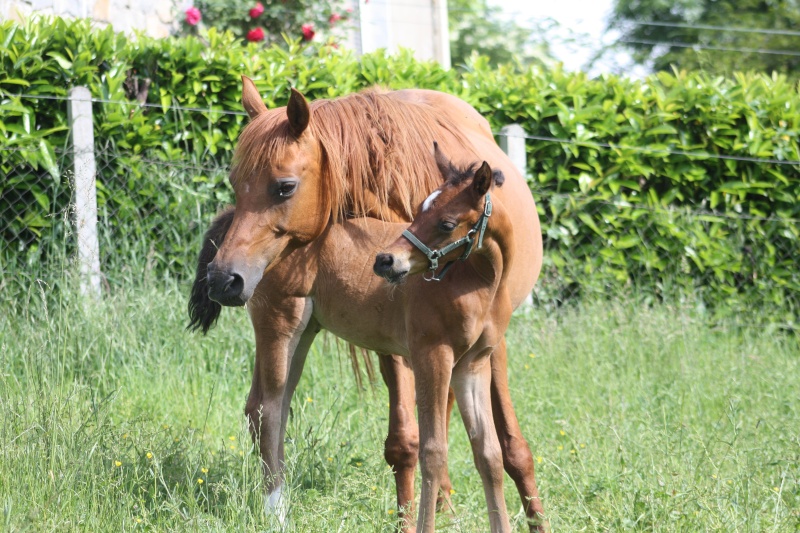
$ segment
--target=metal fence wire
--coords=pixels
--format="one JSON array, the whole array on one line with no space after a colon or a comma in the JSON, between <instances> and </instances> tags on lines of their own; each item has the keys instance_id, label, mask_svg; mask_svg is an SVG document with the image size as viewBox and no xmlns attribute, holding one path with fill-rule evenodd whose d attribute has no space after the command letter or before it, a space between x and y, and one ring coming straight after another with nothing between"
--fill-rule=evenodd
<instances>
[{"instance_id":1,"label":"metal fence wire","mask_svg":"<svg viewBox=\"0 0 800 533\"><path fill-rule=\"evenodd\" d=\"M800 220L687 207L666 207L600 195L580 190L555 192L530 181L539 210L545 245L544 269L535 294L541 302L563 302L588 295L611 297L632 289L645 289L657 297L697 292L707 301L735 300L744 310L755 296L768 303L794 310L800 297L800 275L797 271ZM113 285L149 272L190 280L203 232L218 209L233 202L228 180L228 163L218 156L196 159L164 160L152 154L116 149L96 139L95 150L100 268L106 284ZM0 185L0 255L6 272L36 266L45 269L56 259L75 255L73 156L72 148L60 147L48 152L42 143L23 146L0 146L2 181ZM526 136L529 154L538 143L570 142L566 140ZM180 111L198 121L202 113L184 109Z\"/></svg>"}]
</instances>

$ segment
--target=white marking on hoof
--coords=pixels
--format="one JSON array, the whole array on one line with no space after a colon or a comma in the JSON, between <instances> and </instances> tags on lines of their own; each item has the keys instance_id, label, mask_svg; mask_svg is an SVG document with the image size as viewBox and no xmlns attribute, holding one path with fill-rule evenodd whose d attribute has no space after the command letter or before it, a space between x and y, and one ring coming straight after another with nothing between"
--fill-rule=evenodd
<instances>
[{"instance_id":1,"label":"white marking on hoof","mask_svg":"<svg viewBox=\"0 0 800 533\"><path fill-rule=\"evenodd\" d=\"M282 484L276 487L270 494L265 497L265 511L268 516L275 515L282 527L286 524L287 506L288 508L287 502L282 490Z\"/></svg>"},{"instance_id":2,"label":"white marking on hoof","mask_svg":"<svg viewBox=\"0 0 800 533\"><path fill-rule=\"evenodd\" d=\"M424 212L431 208L433 202L435 199L442 192L439 190L437 190L430 194L430 196L423 202L422 211Z\"/></svg>"}]
</instances>

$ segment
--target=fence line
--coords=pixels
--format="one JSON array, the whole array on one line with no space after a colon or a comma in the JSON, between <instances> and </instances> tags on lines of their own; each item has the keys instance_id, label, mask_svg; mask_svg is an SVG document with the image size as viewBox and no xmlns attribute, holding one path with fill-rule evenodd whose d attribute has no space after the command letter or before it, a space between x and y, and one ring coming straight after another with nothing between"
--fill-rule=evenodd
<instances>
[{"instance_id":1,"label":"fence line","mask_svg":"<svg viewBox=\"0 0 800 533\"><path fill-rule=\"evenodd\" d=\"M504 129L492 133L496 136L512 136L523 135L526 139L565 144L572 144L587 147L602 148L612 150L628 150L643 153L650 153L660 155L673 155L703 159L713 159L784 165L800 165L800 160L790 160L776 159L692 151L651 146L639 146L621 145L588 140L583 140L531 134L519 133L515 130L512 135ZM92 98L92 103L101 103L164 109L178 111L198 112L202 113L211 112L224 115L241 116L246 116L246 112L207 108L186 107L174 105L165 106L158 104ZM70 101L68 96L19 94L5 93L9 97ZM0 146L0 150L7 149Z\"/></svg>"},{"instance_id":2,"label":"fence line","mask_svg":"<svg viewBox=\"0 0 800 533\"><path fill-rule=\"evenodd\" d=\"M238 111L208 108L187 107L171 105L165 106L161 104L134 101L116 100L112 100L97 98L91 98L91 103L100 103L131 106L138 107L155 108L181 111L200 112L204 113L211 112L225 115L248 116L244 111ZM69 96L47 95L37 95L22 93L10 93L6 92L4 96L12 98L33 99L37 99L59 101L70 101Z\"/></svg>"},{"instance_id":3,"label":"fence line","mask_svg":"<svg viewBox=\"0 0 800 533\"><path fill-rule=\"evenodd\" d=\"M164 160L147 155L118 152L113 146L94 149L98 187L97 191L99 251L95 254L107 279L113 284L121 269L140 271L144 260L172 272L185 272L193 268L200 236L216 209L233 201L230 189L222 184L229 171L228 164ZM542 219L548 260L584 258L582 248L593 235L578 219L588 215L607 239L636 237L638 253L652 256L672 273L675 254L690 262L664 232L664 219L660 215L669 216L678 230L702 238L715 222L724 221L720 231L733 238L730 259L740 263L741 277L728 285L735 290L749 290L768 281L771 271L769 264L753 263L765 253L755 244L755 254L735 248L756 242L758 237L749 237L745 220L775 223L764 230L775 237L768 244L778 246L775 260L783 265L796 254L796 238L799 220L692 208L639 204L616 197L599 197L591 191L559 192L537 191L534 181L531 185L536 201L549 213L554 207L553 215ZM18 185L4 190L0 210L0 233L7 243L19 242L19 250L48 240L70 252L74 251L80 208L74 196L77 187L60 180L43 166L36 170L27 157L16 156L8 179ZM580 278L583 265L569 263L560 271L551 264L543 274L538 296L540 302L559 301L579 295L612 295L625 288L612 282L570 288L568 278ZM511 125L496 133L499 143L525 176L529 141L594 145L602 149L651 150L647 147L619 147L611 144L526 134L520 126ZM62 175L81 155L91 155L92 147L74 144L53 149L55 163ZM614 220L614 211L607 208L643 210L653 212L635 223L627 218ZM642 273L645 285L666 271L640 272L639 263L630 265L632 279ZM0 146L0 154L42 150L38 144L30 146ZM707 270L688 280L704 287L715 273ZM758 158L740 158L755 163L795 163ZM709 154L688 154L708 158Z\"/></svg>"}]
</instances>

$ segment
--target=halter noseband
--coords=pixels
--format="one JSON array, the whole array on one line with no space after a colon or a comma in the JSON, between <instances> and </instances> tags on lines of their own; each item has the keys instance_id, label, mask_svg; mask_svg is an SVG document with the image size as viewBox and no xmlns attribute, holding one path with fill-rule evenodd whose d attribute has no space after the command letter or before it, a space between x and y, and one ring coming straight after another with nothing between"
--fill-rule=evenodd
<instances>
[{"instance_id":1,"label":"halter noseband","mask_svg":"<svg viewBox=\"0 0 800 533\"><path fill-rule=\"evenodd\" d=\"M446 273L456 261L451 261L446 264L438 274L436 273L439 263L439 259L461 246L467 245L464 253L458 260L462 261L466 260L475 248L475 234L478 233L477 247L481 249L488 220L492 213L492 203L488 191L485 198L484 210L477 222L469 231L466 236L443 247L437 250L432 250L407 229L401 234L421 251L429 259L429 267L428 271L432 273L431 277L422 277L427 281L441 281Z\"/></svg>"}]
</instances>

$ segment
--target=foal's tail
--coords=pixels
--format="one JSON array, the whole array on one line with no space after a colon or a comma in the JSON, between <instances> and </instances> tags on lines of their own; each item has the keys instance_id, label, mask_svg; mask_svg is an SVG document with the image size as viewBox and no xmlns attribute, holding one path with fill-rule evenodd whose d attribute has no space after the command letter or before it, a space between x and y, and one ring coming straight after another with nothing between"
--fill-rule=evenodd
<instances>
[{"instance_id":1,"label":"foal's tail","mask_svg":"<svg viewBox=\"0 0 800 533\"><path fill-rule=\"evenodd\" d=\"M215 257L217 250L221 245L232 223L234 212L234 207L228 207L216 217L203 237L203 244L198 259L195 279L191 291L188 307L190 322L186 329L193 331L200 329L205 335L220 316L222 306L208 297L207 266Z\"/></svg>"}]
</instances>

